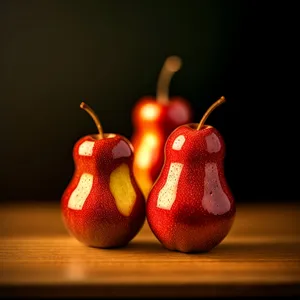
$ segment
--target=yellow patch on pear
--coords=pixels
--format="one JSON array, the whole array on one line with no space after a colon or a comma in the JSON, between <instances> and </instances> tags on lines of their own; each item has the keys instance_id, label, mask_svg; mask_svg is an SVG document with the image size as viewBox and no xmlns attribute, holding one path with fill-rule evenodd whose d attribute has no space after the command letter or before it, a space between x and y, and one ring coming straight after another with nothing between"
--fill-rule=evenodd
<instances>
[{"instance_id":1,"label":"yellow patch on pear","mask_svg":"<svg viewBox=\"0 0 300 300\"><path fill-rule=\"evenodd\" d=\"M134 204L136 200L136 193L132 185L129 170L128 164L123 163L112 172L110 176L110 180L109 187L110 185L110 190L115 200L117 208L122 215L127 216L131 214Z\"/></svg>"}]
</instances>

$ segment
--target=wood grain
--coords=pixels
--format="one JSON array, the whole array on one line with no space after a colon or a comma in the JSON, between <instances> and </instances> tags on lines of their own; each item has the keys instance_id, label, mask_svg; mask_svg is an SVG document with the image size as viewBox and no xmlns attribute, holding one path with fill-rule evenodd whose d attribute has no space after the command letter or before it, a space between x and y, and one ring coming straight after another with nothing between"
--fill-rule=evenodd
<instances>
[{"instance_id":1,"label":"wood grain","mask_svg":"<svg viewBox=\"0 0 300 300\"><path fill-rule=\"evenodd\" d=\"M52 296L138 296L202 296L271 295L300 295L300 210L296 204L272 205L257 204L253 205L238 205L235 223L230 233L223 242L209 253L201 254L186 254L165 250L155 238L146 223L142 230L126 248L106 250L86 247L70 236L65 229L62 222L58 203L36 203L5 204L1 206L0 217L1 242L0 257L1 264L0 283L0 295L29 297L45 295Z\"/></svg>"}]
</instances>

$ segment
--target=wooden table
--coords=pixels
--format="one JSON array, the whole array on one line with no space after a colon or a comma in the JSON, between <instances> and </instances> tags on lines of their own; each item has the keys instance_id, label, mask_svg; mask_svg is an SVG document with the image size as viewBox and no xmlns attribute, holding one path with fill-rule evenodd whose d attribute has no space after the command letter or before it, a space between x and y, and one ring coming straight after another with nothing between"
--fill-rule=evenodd
<instances>
[{"instance_id":1,"label":"wooden table","mask_svg":"<svg viewBox=\"0 0 300 300\"><path fill-rule=\"evenodd\" d=\"M44 295L53 296L140 296L204 296L269 295L300 295L300 210L296 204L273 204L237 205L237 216L232 230L223 242L209 253L203 254L186 254L165 250L154 237L146 223L140 234L124 249L104 250L86 247L68 235L61 221L59 202L51 203L34 202L36 203L2 204L0 214L1 245L0 254L1 269L0 278L0 296L26 296L31 297Z\"/></svg>"}]
</instances>

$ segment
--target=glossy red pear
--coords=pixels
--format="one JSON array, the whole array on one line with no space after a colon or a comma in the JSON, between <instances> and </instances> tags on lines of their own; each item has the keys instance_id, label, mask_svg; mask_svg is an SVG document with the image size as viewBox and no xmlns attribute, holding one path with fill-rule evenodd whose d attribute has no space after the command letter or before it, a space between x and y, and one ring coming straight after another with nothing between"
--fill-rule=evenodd
<instances>
[{"instance_id":1,"label":"glossy red pear","mask_svg":"<svg viewBox=\"0 0 300 300\"><path fill-rule=\"evenodd\" d=\"M208 252L219 244L228 234L233 224L236 211L234 198L226 180L223 165L225 154L225 145L222 136L214 127L204 124L210 113L219 105L224 102L226 98L222 97L211 106L203 117L199 124L194 123L180 126L171 133L165 145L165 159L162 171L150 192L146 205L146 213L149 226L156 237L167 249L185 252Z\"/></svg>"},{"instance_id":2,"label":"glossy red pear","mask_svg":"<svg viewBox=\"0 0 300 300\"><path fill-rule=\"evenodd\" d=\"M143 192L146 198L163 165L164 150L164 146L167 138L172 131L180 125L191 122L192 118L192 112L191 107L188 101L181 97L169 97L169 85L173 74L181 68L181 59L176 56L171 56L166 59L159 76L157 87L157 93L156 98L152 97L143 97L137 102L133 110L132 114L134 129L133 135L131 140L134 148L135 154L133 169L137 181Z\"/></svg>"},{"instance_id":3,"label":"glossy red pear","mask_svg":"<svg viewBox=\"0 0 300 300\"><path fill-rule=\"evenodd\" d=\"M80 107L88 112L94 120L97 126L99 133L85 136L78 140L73 149L73 157L75 165L75 170L71 180L63 194L61 201L62 216L65 225L70 234L79 241L89 246L102 248L121 247L127 244L134 238L141 228L145 220L145 200L143 195L134 178L132 167L134 154L132 145L125 137L117 134L104 134L99 119L91 108L83 102Z\"/></svg>"}]
</instances>

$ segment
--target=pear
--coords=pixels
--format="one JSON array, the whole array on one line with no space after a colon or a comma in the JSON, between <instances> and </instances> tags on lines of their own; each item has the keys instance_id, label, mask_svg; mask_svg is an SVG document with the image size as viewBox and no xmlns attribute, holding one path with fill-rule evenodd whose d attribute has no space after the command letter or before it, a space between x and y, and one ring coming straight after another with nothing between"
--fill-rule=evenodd
<instances>
[{"instance_id":1,"label":"pear","mask_svg":"<svg viewBox=\"0 0 300 300\"><path fill-rule=\"evenodd\" d=\"M146 96L139 99L133 108L132 112L133 130L131 141L135 150L135 154L133 166L133 171L137 181L143 192L146 199L152 187L160 172L164 162L164 145L170 133L180 125L185 124L192 121L192 111L190 103L185 98L177 96L169 96L169 87L172 76L180 70L182 62L180 57L176 56L170 56L165 60L158 79L156 96Z\"/></svg>"},{"instance_id":2,"label":"pear","mask_svg":"<svg viewBox=\"0 0 300 300\"><path fill-rule=\"evenodd\" d=\"M195 123L181 125L172 132L168 138L165 147L165 158L161 173L150 191L146 205L146 213L149 226L156 237L167 249L185 252L208 252L219 244L228 234L233 224L236 211L234 198L225 177L224 170L225 145L222 136L214 127L204 124L210 113L221 103L225 102L225 98L221 97L206 112L199 124Z\"/></svg>"},{"instance_id":3,"label":"pear","mask_svg":"<svg viewBox=\"0 0 300 300\"><path fill-rule=\"evenodd\" d=\"M94 111L86 104L82 103L81 108L88 112L95 122L97 126L99 133L85 136L79 139L74 146L73 151L73 156L75 167L73 176L62 196L61 203L62 215L65 226L71 235L84 244L91 247L108 248L125 246L134 238L144 224L145 218L145 199L133 175L133 147L129 140L122 135L111 133L107 134L103 133L102 127L98 118Z\"/></svg>"}]
</instances>

